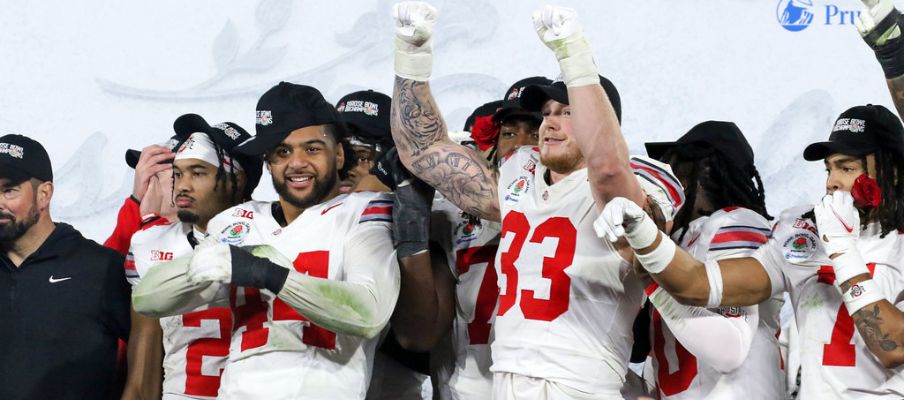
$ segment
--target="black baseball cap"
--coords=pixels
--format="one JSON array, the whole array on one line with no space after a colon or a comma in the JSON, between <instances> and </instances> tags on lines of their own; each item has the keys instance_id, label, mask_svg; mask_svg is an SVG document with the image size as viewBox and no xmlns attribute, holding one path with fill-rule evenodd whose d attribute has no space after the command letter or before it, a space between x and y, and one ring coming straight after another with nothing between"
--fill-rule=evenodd
<instances>
[{"instance_id":1,"label":"black baseball cap","mask_svg":"<svg viewBox=\"0 0 904 400\"><path fill-rule=\"evenodd\" d=\"M503 102L502 100L497 100L488 102L476 108L469 116L466 120L463 130L470 132L476 120L476 118L481 117L493 116L501 107Z\"/></svg>"},{"instance_id":2,"label":"black baseball cap","mask_svg":"<svg viewBox=\"0 0 904 400\"><path fill-rule=\"evenodd\" d=\"M513 114L520 114L532 118L538 122L542 121L542 116L539 112L533 111L533 112L524 110L521 105L520 100L521 95L527 87L532 85L541 86L547 86L552 84L552 80L541 76L536 76L523 79L516 82L508 89L503 97L502 103L499 110L493 116L493 121L501 122Z\"/></svg>"},{"instance_id":3,"label":"black baseball cap","mask_svg":"<svg viewBox=\"0 0 904 400\"><path fill-rule=\"evenodd\" d=\"M342 121L350 128L349 139L354 139L369 145L380 145L387 149L392 146L392 141L390 123L390 115L391 99L388 95L371 90L353 92L344 96L337 103L336 108Z\"/></svg>"},{"instance_id":4,"label":"black baseball cap","mask_svg":"<svg viewBox=\"0 0 904 400\"><path fill-rule=\"evenodd\" d=\"M548 85L532 85L525 88L520 97L520 101L521 107L525 110L533 112L540 112L544 104L550 99L563 104L569 104L568 99L567 88L564 82L560 81L555 81ZM621 122L621 110L620 97L617 89L611 81L600 75L600 84L603 88L616 114L618 121Z\"/></svg>"},{"instance_id":5,"label":"black baseball cap","mask_svg":"<svg viewBox=\"0 0 904 400\"><path fill-rule=\"evenodd\" d=\"M262 95L257 104L256 111L256 135L238 146L235 151L243 154L252 155L263 155L281 142L294 130L310 126L333 124L340 123L338 113L332 105L326 101L320 91L312 87L285 82L281 82Z\"/></svg>"},{"instance_id":6,"label":"black baseball cap","mask_svg":"<svg viewBox=\"0 0 904 400\"><path fill-rule=\"evenodd\" d=\"M133 149L128 149L125 154L125 160L127 164L130 168L136 168L138 162L142 151ZM161 144L160 145L174 151L180 146L184 139L180 139L177 135L174 135Z\"/></svg>"},{"instance_id":7,"label":"black baseball cap","mask_svg":"<svg viewBox=\"0 0 904 400\"><path fill-rule=\"evenodd\" d=\"M16 134L8 134L0 137L0 177L8 179L14 184L18 184L32 178L42 181L53 181L52 167L48 154L43 146L38 142L25 136Z\"/></svg>"},{"instance_id":8,"label":"black baseball cap","mask_svg":"<svg viewBox=\"0 0 904 400\"><path fill-rule=\"evenodd\" d=\"M832 154L839 153L852 156L862 156L873 153L882 148L904 153L904 128L899 118L886 108L880 105L868 104L864 106L855 106L843 112L836 120L828 141L813 143L806 147L803 154L805 160L810 161L822 160Z\"/></svg>"},{"instance_id":9,"label":"black baseball cap","mask_svg":"<svg viewBox=\"0 0 904 400\"><path fill-rule=\"evenodd\" d=\"M254 137L243 128L234 122L223 122L211 125L199 114L183 114L174 121L173 128L176 133L175 137L181 144L194 133L205 133L211 140L231 157L236 160L244 171L248 187L255 188L259 182L263 168L263 161L261 157L247 155L238 151L237 147Z\"/></svg>"},{"instance_id":10,"label":"black baseball cap","mask_svg":"<svg viewBox=\"0 0 904 400\"><path fill-rule=\"evenodd\" d=\"M724 155L726 160L742 169L754 166L754 153L746 138L735 123L723 121L706 121L696 125L674 142L655 142L645 143L645 148L649 157L665 162L662 158L670 149L683 147L683 154L688 155L694 159L704 157L714 152Z\"/></svg>"}]
</instances>

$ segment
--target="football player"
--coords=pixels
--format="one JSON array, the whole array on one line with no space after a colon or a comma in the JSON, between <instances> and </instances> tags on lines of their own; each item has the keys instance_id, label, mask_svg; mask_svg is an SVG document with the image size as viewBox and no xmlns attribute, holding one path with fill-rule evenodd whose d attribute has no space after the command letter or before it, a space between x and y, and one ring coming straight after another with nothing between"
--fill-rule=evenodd
<instances>
[{"instance_id":1,"label":"football player","mask_svg":"<svg viewBox=\"0 0 904 400\"><path fill-rule=\"evenodd\" d=\"M207 236L208 222L217 214L230 207L250 199L262 173L261 159L235 154L234 147L252 137L238 125L228 122L211 126L198 114L185 114L174 122L175 138L180 143L171 166L173 182L163 182L173 189L178 221L152 215L145 218L139 231L132 236L130 249L126 259L126 277L133 286L138 285L151 269L160 267L163 262L191 254L195 246ZM217 397L221 373L226 364L232 330L232 316L229 308L202 305L181 315L155 319L133 313L128 357L130 362L126 398L143 398L134 394L161 393L160 371L163 365L162 395L163 399L212 399Z\"/></svg>"},{"instance_id":2,"label":"football player","mask_svg":"<svg viewBox=\"0 0 904 400\"><path fill-rule=\"evenodd\" d=\"M399 272L391 231L392 199L383 193L339 194L339 182L351 165L339 143L345 135L336 110L315 88L283 82L264 93L257 105L256 136L237 147L239 153L264 157L280 200L272 202L252 201L227 209L208 222L209 237L197 246L190 259L176 259L164 268L153 268L132 294L136 310L152 316L176 315L200 304L230 305L234 320L229 359L223 374L219 396L225 399L363 398L367 390L378 336L387 324L399 292ZM417 263L419 254L406 259ZM238 246L252 246L251 252Z\"/></svg>"},{"instance_id":3,"label":"football player","mask_svg":"<svg viewBox=\"0 0 904 400\"><path fill-rule=\"evenodd\" d=\"M527 110L541 111L544 117L540 130L540 148L520 147L494 172L478 154L451 142L427 83L432 67L432 31L437 11L423 2L398 3L394 9L396 27L395 86L392 120L393 134L402 163L417 177L424 180L460 209L479 218L501 222L501 237L496 261L500 289L492 348L495 398L589 398L618 397L625 377L631 344L631 326L643 300L641 279L616 247L596 238L592 224L602 205L611 198L624 195L647 207L648 200L629 164L627 149L619 130L615 86L599 76L573 10L549 7L535 15L535 25L542 40L557 54L565 81L548 86L530 86L521 95L520 104Z\"/></svg>"}]
</instances>

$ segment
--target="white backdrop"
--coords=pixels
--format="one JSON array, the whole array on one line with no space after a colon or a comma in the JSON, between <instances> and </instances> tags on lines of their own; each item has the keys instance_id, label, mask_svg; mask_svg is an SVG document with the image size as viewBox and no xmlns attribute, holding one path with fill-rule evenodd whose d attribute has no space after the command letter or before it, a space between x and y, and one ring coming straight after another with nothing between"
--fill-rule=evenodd
<instances>
[{"instance_id":1,"label":"white backdrop","mask_svg":"<svg viewBox=\"0 0 904 400\"><path fill-rule=\"evenodd\" d=\"M230 120L252 130L256 98L279 80L314 85L332 101L351 91L369 87L390 94L393 79L391 1L302 1L280 0L232 1L213 0L136 2L101 0L85 2L0 0L0 133L22 133L43 142L53 159L57 190L51 211L55 219L70 222L94 240L102 240L111 232L118 207L131 190L132 171L124 164L123 151L164 140L172 134L172 121L182 113L197 112L212 122ZM816 200L823 191L824 174L820 163L805 163L800 155L805 144L825 138L835 117L847 107L870 102L893 108L879 66L848 20L861 3L853 0L792 0L813 18L796 33L781 26L778 16L790 0L653 1L555 1L578 9L601 71L620 88L623 107L623 130L633 151L643 153L642 142L674 139L703 119L735 120L755 147L758 166L766 181L768 206L773 214L796 203ZM559 74L553 55L537 40L529 16L543 1L431 1L441 10L436 35L433 88L450 126L458 130L473 107L501 96L511 83L526 76ZM262 199L276 197L266 177L255 196Z\"/></svg>"}]
</instances>

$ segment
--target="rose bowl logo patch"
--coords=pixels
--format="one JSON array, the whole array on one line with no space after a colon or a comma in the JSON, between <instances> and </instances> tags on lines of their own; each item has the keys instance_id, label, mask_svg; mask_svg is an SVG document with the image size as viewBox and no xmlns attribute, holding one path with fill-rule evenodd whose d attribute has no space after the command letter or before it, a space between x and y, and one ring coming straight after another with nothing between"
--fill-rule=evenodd
<instances>
[{"instance_id":1,"label":"rose bowl logo patch","mask_svg":"<svg viewBox=\"0 0 904 400\"><path fill-rule=\"evenodd\" d=\"M519 202L522 195L528 191L530 187L530 181L526 176L522 176L517 179L508 185L507 189L508 193L505 195L504 200L507 205L513 205Z\"/></svg>"},{"instance_id":2,"label":"rose bowl logo patch","mask_svg":"<svg viewBox=\"0 0 904 400\"><path fill-rule=\"evenodd\" d=\"M793 263L798 263L808 261L816 251L817 247L817 237L808 231L796 233L784 241L783 246L783 254L786 261Z\"/></svg>"},{"instance_id":3,"label":"rose bowl logo patch","mask_svg":"<svg viewBox=\"0 0 904 400\"><path fill-rule=\"evenodd\" d=\"M467 220L461 221L456 229L456 233L455 244L458 245L470 242L476 239L479 235L481 228L479 224L475 224Z\"/></svg>"},{"instance_id":4,"label":"rose bowl logo patch","mask_svg":"<svg viewBox=\"0 0 904 400\"><path fill-rule=\"evenodd\" d=\"M242 243L250 232L251 226L248 222L240 221L231 224L225 228L220 233L222 243L233 244L237 244Z\"/></svg>"}]
</instances>

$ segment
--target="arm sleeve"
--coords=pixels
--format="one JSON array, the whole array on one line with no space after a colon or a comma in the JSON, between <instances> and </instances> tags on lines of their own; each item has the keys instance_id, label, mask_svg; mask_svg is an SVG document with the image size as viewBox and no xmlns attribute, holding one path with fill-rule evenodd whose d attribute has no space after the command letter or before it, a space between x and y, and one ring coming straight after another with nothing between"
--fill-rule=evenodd
<instances>
[{"instance_id":1,"label":"arm sleeve","mask_svg":"<svg viewBox=\"0 0 904 400\"><path fill-rule=\"evenodd\" d=\"M312 277L292 270L278 296L288 305L318 325L337 333L372 338L379 334L388 322L397 301L400 285L399 268L392 242L389 223L367 222L359 225L357 231L348 237L344 245L344 262L345 280L341 281Z\"/></svg>"},{"instance_id":2,"label":"arm sleeve","mask_svg":"<svg viewBox=\"0 0 904 400\"><path fill-rule=\"evenodd\" d=\"M140 213L140 206L137 200L133 196L129 196L125 201L118 213L116 226L110 237L102 244L106 247L114 250L123 255L128 251L132 235L140 229L142 220Z\"/></svg>"},{"instance_id":3,"label":"arm sleeve","mask_svg":"<svg viewBox=\"0 0 904 400\"><path fill-rule=\"evenodd\" d=\"M728 315L700 307L688 306L680 304L662 288L656 288L650 296L650 300L679 343L700 360L701 364L710 365L721 373L727 373L739 367L747 357L759 319L757 306L741 307L736 315ZM719 342L718 346L712 345Z\"/></svg>"},{"instance_id":4,"label":"arm sleeve","mask_svg":"<svg viewBox=\"0 0 904 400\"><path fill-rule=\"evenodd\" d=\"M229 286L218 282L191 283L188 279L187 271L192 255L189 254L171 261L163 262L150 269L133 290L132 295L132 304L136 312L155 318L178 315L188 312L202 305L209 304L216 306L228 306L228 292ZM216 240L210 237L206 240Z\"/></svg>"}]
</instances>

